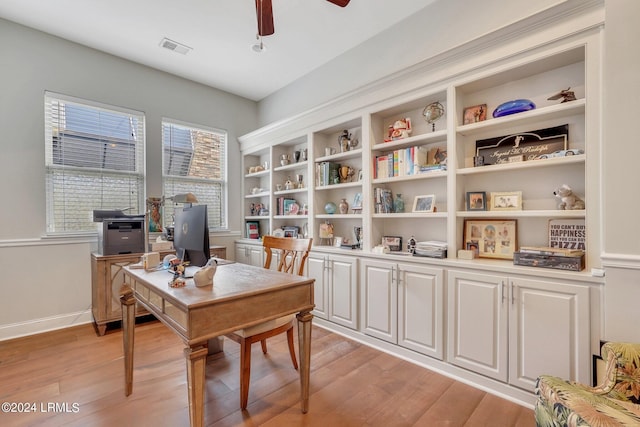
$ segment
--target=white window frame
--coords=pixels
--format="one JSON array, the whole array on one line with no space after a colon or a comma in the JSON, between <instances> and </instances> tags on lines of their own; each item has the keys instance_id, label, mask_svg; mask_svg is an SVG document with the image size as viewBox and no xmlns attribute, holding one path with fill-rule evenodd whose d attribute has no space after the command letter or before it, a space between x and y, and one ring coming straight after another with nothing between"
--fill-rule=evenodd
<instances>
[{"instance_id":1,"label":"white window frame","mask_svg":"<svg viewBox=\"0 0 640 427\"><path fill-rule=\"evenodd\" d=\"M228 132L223 129L200 125L163 117L162 122L162 163L163 195L165 200L163 216L164 225L170 225L174 209L177 205L168 199L173 196L184 193L192 193L198 198L199 204L207 204L208 208L209 232L228 231L228 153L229 149L228 142ZM221 169L219 178L207 178L203 177L169 174L167 169L168 153L166 144L171 142L166 137L165 133L169 126L175 129L212 133L222 146L220 149L222 153L219 160ZM220 187L219 202L210 198L214 196L203 188L212 184ZM185 170L180 173L187 173Z\"/></svg>"},{"instance_id":2,"label":"white window frame","mask_svg":"<svg viewBox=\"0 0 640 427\"><path fill-rule=\"evenodd\" d=\"M144 214L145 174L145 116L142 112L46 91L44 96L45 120L46 219L47 235L83 234L96 233L97 227L93 222L93 210L106 209L125 209L128 214ZM133 139L128 139L88 132L83 134L75 130L65 129L67 119L64 112L60 112L58 105L73 105L99 112L106 112L105 116L121 115L128 116L129 131ZM106 147L101 154L97 143L117 148L110 151ZM69 138L66 143L59 144L61 134L67 134ZM81 191L95 190L85 197L78 197ZM87 142L86 150L74 150L72 146L83 147L83 142ZM68 159L65 153L73 154L73 161ZM117 158L108 157L114 155L125 155ZM122 186L114 187L114 182ZM129 166L121 167L123 162ZM110 168L109 164L118 166Z\"/></svg>"}]
</instances>

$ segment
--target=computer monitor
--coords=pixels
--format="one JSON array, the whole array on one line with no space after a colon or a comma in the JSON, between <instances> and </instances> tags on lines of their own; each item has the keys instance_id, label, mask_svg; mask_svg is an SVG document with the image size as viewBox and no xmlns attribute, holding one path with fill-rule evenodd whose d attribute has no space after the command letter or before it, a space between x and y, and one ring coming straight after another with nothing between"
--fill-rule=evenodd
<instances>
[{"instance_id":1,"label":"computer monitor","mask_svg":"<svg viewBox=\"0 0 640 427\"><path fill-rule=\"evenodd\" d=\"M196 205L194 206L186 206L181 209L176 208L175 213L175 224L173 245L176 251L176 256L184 261L189 261L189 264L195 266L204 266L210 258L210 253L209 232L207 224L207 205Z\"/></svg>"}]
</instances>

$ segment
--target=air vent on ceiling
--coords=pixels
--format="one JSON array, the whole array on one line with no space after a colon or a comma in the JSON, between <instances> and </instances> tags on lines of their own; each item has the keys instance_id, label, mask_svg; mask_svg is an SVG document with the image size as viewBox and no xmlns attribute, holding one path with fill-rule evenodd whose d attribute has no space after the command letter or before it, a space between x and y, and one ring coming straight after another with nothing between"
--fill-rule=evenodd
<instances>
[{"instance_id":1,"label":"air vent on ceiling","mask_svg":"<svg viewBox=\"0 0 640 427\"><path fill-rule=\"evenodd\" d=\"M169 39L165 37L161 40L160 45L162 47L169 50L185 55L193 49L185 45Z\"/></svg>"}]
</instances>

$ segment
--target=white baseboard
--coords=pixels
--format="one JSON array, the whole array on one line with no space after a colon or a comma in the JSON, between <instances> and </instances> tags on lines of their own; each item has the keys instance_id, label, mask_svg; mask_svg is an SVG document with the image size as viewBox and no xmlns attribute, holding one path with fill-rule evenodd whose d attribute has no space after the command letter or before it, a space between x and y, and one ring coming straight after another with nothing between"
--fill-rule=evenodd
<instances>
[{"instance_id":1,"label":"white baseboard","mask_svg":"<svg viewBox=\"0 0 640 427\"><path fill-rule=\"evenodd\" d=\"M0 326L0 341L55 330L88 323L93 321L91 309L84 311L60 315Z\"/></svg>"}]
</instances>

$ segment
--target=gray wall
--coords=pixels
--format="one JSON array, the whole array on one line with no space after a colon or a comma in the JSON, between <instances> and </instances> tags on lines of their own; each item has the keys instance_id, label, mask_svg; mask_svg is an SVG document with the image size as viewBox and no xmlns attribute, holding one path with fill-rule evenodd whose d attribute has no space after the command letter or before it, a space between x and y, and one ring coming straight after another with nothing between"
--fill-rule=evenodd
<instances>
[{"instance_id":1,"label":"gray wall","mask_svg":"<svg viewBox=\"0 0 640 427\"><path fill-rule=\"evenodd\" d=\"M407 19L395 25L300 79L259 102L259 120L261 126L280 120L316 106L398 71L403 70L427 59L541 11L562 3L567 0L508 0L485 0L481 1L459 0L438 0Z\"/></svg>"},{"instance_id":2,"label":"gray wall","mask_svg":"<svg viewBox=\"0 0 640 427\"><path fill-rule=\"evenodd\" d=\"M141 111L146 114L147 180L147 195L162 195L161 179L162 175L161 119L165 117L227 130L229 137L229 178L241 168L237 137L257 128L257 106L255 102L158 71L0 19L0 40L5 41L0 58L0 76L2 80L2 91L0 95L0 150L0 180L3 184L3 201L0 208L0 262L3 279L0 283L3 296L0 300L0 339L18 333L36 331L49 325L62 326L90 319L88 312L91 302L89 256L91 248L95 248L95 239L41 239L46 229L45 206L44 137L44 94L46 90ZM240 205L240 179L230 179L229 205L235 207ZM239 233L241 220L233 209L229 215L230 229ZM229 252L233 252L233 236L221 236L213 240L213 244L230 244Z\"/></svg>"},{"instance_id":3,"label":"gray wall","mask_svg":"<svg viewBox=\"0 0 640 427\"><path fill-rule=\"evenodd\" d=\"M602 171L603 177L603 256L605 265L610 266L606 269L605 310L605 339L640 342L640 229L638 222L640 207L636 186L640 181L640 169L638 165L640 157L640 141L638 137L638 110L636 104L640 96L640 50L637 45L640 38L640 2L636 0L606 0L605 5L606 28L605 33L603 115L604 122Z\"/></svg>"}]
</instances>

